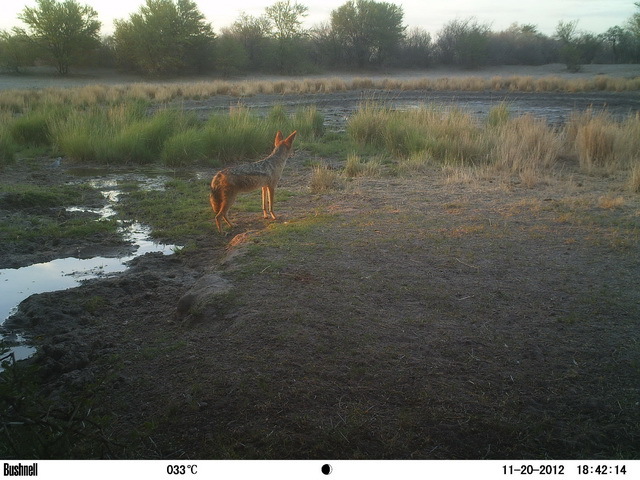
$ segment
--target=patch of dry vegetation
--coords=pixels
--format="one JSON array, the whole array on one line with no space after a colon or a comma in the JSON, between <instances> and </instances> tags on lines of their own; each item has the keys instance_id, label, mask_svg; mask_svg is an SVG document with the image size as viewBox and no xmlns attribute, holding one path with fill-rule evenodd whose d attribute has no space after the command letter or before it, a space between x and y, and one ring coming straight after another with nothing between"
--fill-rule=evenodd
<instances>
[{"instance_id":1,"label":"patch of dry vegetation","mask_svg":"<svg viewBox=\"0 0 640 480\"><path fill-rule=\"evenodd\" d=\"M370 149L379 156L386 155L394 159L397 174L410 175L440 164L451 172L451 181L469 182L474 178L503 178L521 183L530 188L545 182L554 175L554 169L560 159L576 158L583 172L610 175L621 173L627 177L627 188L632 191L639 190L640 136L640 114L617 121L605 112L589 111L577 114L562 128L552 127L547 121L528 114L513 117L504 104L493 108L485 121L456 109L451 110L445 107L423 106L407 111L394 110L384 106L366 103L349 120L347 131L357 145ZM351 177L366 171L361 167L365 160L347 157L344 175Z\"/></svg>"},{"instance_id":2,"label":"patch of dry vegetation","mask_svg":"<svg viewBox=\"0 0 640 480\"><path fill-rule=\"evenodd\" d=\"M640 114L628 117L621 121L614 121L607 112L596 112L589 110L584 112L574 114L567 127L568 141L573 145L581 166L586 172L602 171L609 173L622 169L633 168L637 166L640 149Z\"/></svg>"},{"instance_id":3,"label":"patch of dry vegetation","mask_svg":"<svg viewBox=\"0 0 640 480\"><path fill-rule=\"evenodd\" d=\"M640 78L623 78L601 75L591 78L569 79L557 76L536 78L527 76L495 77L491 78L475 77L458 77L399 79L376 79L364 77L347 80L338 77L319 79L298 79L270 81L245 80L241 81L228 81L222 80L176 83L136 83L125 85L89 85L85 87L8 90L0 92L0 108L20 113L35 104L63 104L80 106L138 100L166 102L180 98L189 99L200 99L221 95L243 97L261 94L313 94L365 89L371 90L478 91L542 92L633 91L640 90Z\"/></svg>"}]
</instances>

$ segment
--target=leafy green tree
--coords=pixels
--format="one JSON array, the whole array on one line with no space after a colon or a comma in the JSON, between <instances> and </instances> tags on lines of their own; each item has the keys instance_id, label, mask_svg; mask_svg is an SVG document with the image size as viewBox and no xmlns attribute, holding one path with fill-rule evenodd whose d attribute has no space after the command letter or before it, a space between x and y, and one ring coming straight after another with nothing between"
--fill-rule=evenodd
<instances>
[{"instance_id":1,"label":"leafy green tree","mask_svg":"<svg viewBox=\"0 0 640 480\"><path fill-rule=\"evenodd\" d=\"M224 75L230 75L239 73L245 70L249 63L249 57L246 49L239 39L232 35L223 33L217 40L216 47L216 56L215 61L217 70Z\"/></svg>"},{"instance_id":2,"label":"leafy green tree","mask_svg":"<svg viewBox=\"0 0 640 480\"><path fill-rule=\"evenodd\" d=\"M571 72L578 72L581 70L580 57L580 52L577 45L577 27L578 21L560 21L557 26L555 36L561 44L560 53L562 60L566 65L568 70Z\"/></svg>"},{"instance_id":3,"label":"leafy green tree","mask_svg":"<svg viewBox=\"0 0 640 480\"><path fill-rule=\"evenodd\" d=\"M26 35L46 52L50 55L60 74L67 74L71 65L79 60L90 51L98 46L99 42L98 34L101 24L97 19L97 12L89 6L81 5L74 0L69 0L59 3L54 0L36 0L37 7L25 7L18 18L28 25L28 33L17 29L17 33Z\"/></svg>"},{"instance_id":4,"label":"leafy green tree","mask_svg":"<svg viewBox=\"0 0 640 480\"><path fill-rule=\"evenodd\" d=\"M402 7L389 3L370 0L350 0L345 4L331 12L331 28L342 47L345 60L350 63L354 61L361 68L371 64L378 64L382 63L395 52L404 36L403 13Z\"/></svg>"},{"instance_id":5,"label":"leafy green tree","mask_svg":"<svg viewBox=\"0 0 640 480\"><path fill-rule=\"evenodd\" d=\"M308 7L296 2L293 3L289 0L279 1L265 9L266 16L272 23L272 28L277 39L292 39L300 37L304 35L304 30L302 26L302 18L306 17L308 12Z\"/></svg>"},{"instance_id":6,"label":"leafy green tree","mask_svg":"<svg viewBox=\"0 0 640 480\"><path fill-rule=\"evenodd\" d=\"M118 62L124 67L152 75L177 73L185 71L204 71L213 67L213 44L215 37L210 24L206 22L204 16L192 0L147 0L137 13L132 14L128 20L115 20L114 45Z\"/></svg>"},{"instance_id":7,"label":"leafy green tree","mask_svg":"<svg viewBox=\"0 0 640 480\"><path fill-rule=\"evenodd\" d=\"M630 34L627 44L627 48L629 61L640 62L640 2L636 2L635 5L638 9L627 22L627 30Z\"/></svg>"},{"instance_id":8,"label":"leafy green tree","mask_svg":"<svg viewBox=\"0 0 640 480\"><path fill-rule=\"evenodd\" d=\"M409 30L401 41L397 50L397 54L393 56L392 66L407 67L417 67L424 68L430 66L432 59L432 48L431 35L425 30L420 27L414 27Z\"/></svg>"},{"instance_id":9,"label":"leafy green tree","mask_svg":"<svg viewBox=\"0 0 640 480\"><path fill-rule=\"evenodd\" d=\"M578 53L579 62L582 64L586 64L593 63L598 53L602 50L603 42L602 36L586 32L582 32L576 39L576 46Z\"/></svg>"},{"instance_id":10,"label":"leafy green tree","mask_svg":"<svg viewBox=\"0 0 640 480\"><path fill-rule=\"evenodd\" d=\"M633 3L638 9L639 11L633 14L631 18L628 21L628 29L635 37L640 38L640 2Z\"/></svg>"},{"instance_id":11,"label":"leafy green tree","mask_svg":"<svg viewBox=\"0 0 640 480\"><path fill-rule=\"evenodd\" d=\"M555 42L547 36L540 33L535 25L527 24L522 25L515 23L505 30L497 33L491 33L489 36L489 63L503 65L540 65L556 61L557 57L557 50Z\"/></svg>"},{"instance_id":12,"label":"leafy green tree","mask_svg":"<svg viewBox=\"0 0 640 480\"><path fill-rule=\"evenodd\" d=\"M628 32L619 26L615 26L608 29L602 36L605 42L609 44L612 54L614 63L618 63L622 60L623 56L624 45L627 41Z\"/></svg>"},{"instance_id":13,"label":"leafy green tree","mask_svg":"<svg viewBox=\"0 0 640 480\"><path fill-rule=\"evenodd\" d=\"M302 25L302 19L307 16L308 7L296 2L292 3L288 0L279 1L265 9L265 16L269 20L272 34L275 38L277 45L277 52L275 56L274 61L278 70L284 73L292 73L302 70L305 59L305 54L303 40L306 36L306 32Z\"/></svg>"},{"instance_id":14,"label":"leafy green tree","mask_svg":"<svg viewBox=\"0 0 640 480\"><path fill-rule=\"evenodd\" d=\"M488 55L489 37L490 29L488 25L480 24L473 18L463 20L457 19L450 22L443 27L438 34L438 39L436 45L441 63L461 66L465 68L476 68L488 62Z\"/></svg>"},{"instance_id":15,"label":"leafy green tree","mask_svg":"<svg viewBox=\"0 0 640 480\"><path fill-rule=\"evenodd\" d=\"M233 23L231 27L223 30L223 36L228 37L232 37L242 44L246 52L247 60L247 66L254 70L264 67L266 62L266 55L269 37L271 30L271 22L265 15L258 17L250 16L243 12L237 20ZM223 46L218 43L218 49L222 50ZM221 51L218 55L222 55Z\"/></svg>"},{"instance_id":16,"label":"leafy green tree","mask_svg":"<svg viewBox=\"0 0 640 480\"><path fill-rule=\"evenodd\" d=\"M33 44L23 32L17 31L13 33L6 31L0 31L0 65L6 69L15 73L19 73L21 68L33 64L35 56L35 50Z\"/></svg>"}]
</instances>

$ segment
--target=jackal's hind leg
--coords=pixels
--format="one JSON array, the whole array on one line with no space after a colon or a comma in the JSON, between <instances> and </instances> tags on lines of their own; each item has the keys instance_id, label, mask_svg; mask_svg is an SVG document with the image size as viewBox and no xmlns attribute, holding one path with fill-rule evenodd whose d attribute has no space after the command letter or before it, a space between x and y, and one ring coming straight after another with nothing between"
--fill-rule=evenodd
<instances>
[{"instance_id":1,"label":"jackal's hind leg","mask_svg":"<svg viewBox=\"0 0 640 480\"><path fill-rule=\"evenodd\" d=\"M235 194L228 195L223 196L222 200L219 205L219 210L216 215L215 219L217 228L221 234L222 232L221 220L225 221L230 228L234 227L227 217L228 212L235 200Z\"/></svg>"}]
</instances>

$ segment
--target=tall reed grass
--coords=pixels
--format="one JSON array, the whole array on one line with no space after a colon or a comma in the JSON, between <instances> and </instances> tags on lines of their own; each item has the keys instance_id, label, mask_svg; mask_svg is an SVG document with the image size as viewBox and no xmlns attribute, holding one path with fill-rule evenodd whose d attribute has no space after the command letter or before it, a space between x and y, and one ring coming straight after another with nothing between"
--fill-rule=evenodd
<instances>
[{"instance_id":1,"label":"tall reed grass","mask_svg":"<svg viewBox=\"0 0 640 480\"><path fill-rule=\"evenodd\" d=\"M234 107L224 114L213 115L204 123L190 113L166 108L149 115L147 102L138 101L105 107L97 106L68 110L65 114L48 117L25 115L14 120L9 131L13 139L22 144L35 135L24 124L34 124L47 133L45 139L57 153L76 161L109 164L147 164L160 162L170 166L180 166L198 163L213 165L254 157L269 152L276 130L291 131L297 128L301 138L312 139L323 134L323 116L314 108L304 108L288 114L282 107L275 107L265 116L244 107Z\"/></svg>"},{"instance_id":2,"label":"tall reed grass","mask_svg":"<svg viewBox=\"0 0 640 480\"><path fill-rule=\"evenodd\" d=\"M263 155L270 150L275 132L298 130L301 141L316 142L324 137L324 118L314 106L292 110L277 105L265 113L238 106L203 121L188 113L162 106L164 102L177 98L202 98L213 95L251 95L256 93L305 94L353 89L487 89L539 91L556 91L640 89L640 79L625 81L600 77L591 80L577 79L513 77L486 79L417 79L405 81L362 78L348 82L340 79L267 82L204 82L184 84L137 84L122 86L93 86L76 89L53 89L0 92L0 164L10 163L19 151L31 148L49 148L50 153L85 162L114 164L159 162L173 167L197 163L216 165ZM433 105L423 105L401 111L373 102L365 102L348 120L346 136L332 136L330 143L333 151L350 153L345 172L348 176L379 175L390 157L396 165L388 170L410 175L433 165L471 166L485 175L489 171L519 177L525 184L532 185L551 168L562 154L575 155L585 172L629 171L629 189L640 190L640 114L618 121L605 112L589 111L575 114L563 129L555 129L533 116L512 116L507 103L493 107L485 122L459 109ZM153 100L155 111L150 113Z\"/></svg>"},{"instance_id":3,"label":"tall reed grass","mask_svg":"<svg viewBox=\"0 0 640 480\"><path fill-rule=\"evenodd\" d=\"M394 157L408 157L419 153L426 158L436 158L447 163L461 164L468 163L475 163L486 160L490 146L478 120L460 110L425 106L405 111L400 111L366 102L350 119L347 126L347 132L356 143L362 146L369 145Z\"/></svg>"},{"instance_id":4,"label":"tall reed grass","mask_svg":"<svg viewBox=\"0 0 640 480\"><path fill-rule=\"evenodd\" d=\"M512 116L504 103L493 108L484 122L460 110L425 106L410 110L400 111L366 102L351 118L347 127L348 134L356 144L376 155L386 155L396 159L398 173L410 175L437 164L447 168L464 166L485 177L489 172L517 179L524 185L532 187L550 175L558 159L566 155L575 155L583 171L590 173L596 171L607 173L618 171L628 172L629 190L640 191L640 114L618 121L603 112L597 113L590 111L574 115L563 129L552 128L545 120L529 115ZM363 161L355 162L348 156L344 175L351 176L363 169L358 167Z\"/></svg>"},{"instance_id":5,"label":"tall reed grass","mask_svg":"<svg viewBox=\"0 0 640 480\"><path fill-rule=\"evenodd\" d=\"M635 168L640 161L640 114L628 117L620 121L616 121L606 112L589 110L584 112L572 115L567 126L568 139L578 159L583 170L588 172L601 171L609 173L622 169Z\"/></svg>"},{"instance_id":6,"label":"tall reed grass","mask_svg":"<svg viewBox=\"0 0 640 480\"><path fill-rule=\"evenodd\" d=\"M553 166L564 150L563 134L555 131L544 120L535 118L531 115L524 115L512 119L495 128L491 135L494 146L491 153L491 161L496 170L517 176L523 184L530 187L536 184L543 175Z\"/></svg>"}]
</instances>

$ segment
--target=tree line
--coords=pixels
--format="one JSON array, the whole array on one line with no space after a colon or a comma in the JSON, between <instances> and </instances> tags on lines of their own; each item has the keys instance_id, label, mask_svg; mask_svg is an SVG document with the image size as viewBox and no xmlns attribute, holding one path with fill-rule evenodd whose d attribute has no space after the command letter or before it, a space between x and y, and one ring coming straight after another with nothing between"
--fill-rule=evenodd
<instances>
[{"instance_id":1,"label":"tree line","mask_svg":"<svg viewBox=\"0 0 640 480\"><path fill-rule=\"evenodd\" d=\"M281 0L266 8L261 16L242 15L217 35L193 0L149 0L127 19L116 20L113 35L100 37L102 25L95 10L74 0L36 0L36 7L27 7L17 16L27 27L0 32L0 67L16 72L35 64L53 64L60 74L67 74L73 66L105 66L152 76L216 72L225 75L259 72L297 74L336 69L421 68L437 65L452 65L464 68L476 68L489 65L536 65L561 62L573 71L588 63L640 63L640 2L635 4L638 9L624 25L612 27L600 34L580 31L576 21L560 21L553 36L542 34L534 24L514 24L499 33L473 18L451 20L434 37L423 28L405 26L402 6L373 0L350 0L330 13L329 20L312 28L302 26L309 9L298 1Z\"/></svg>"}]
</instances>

